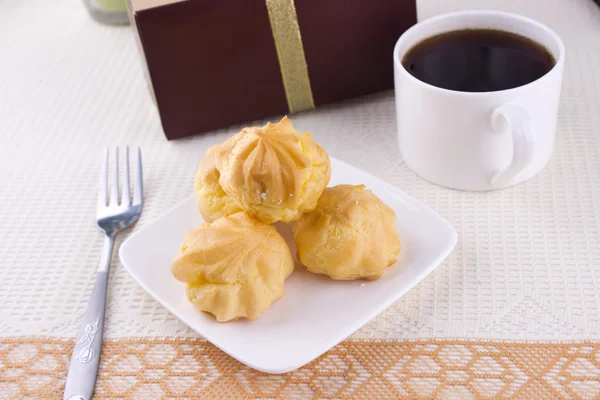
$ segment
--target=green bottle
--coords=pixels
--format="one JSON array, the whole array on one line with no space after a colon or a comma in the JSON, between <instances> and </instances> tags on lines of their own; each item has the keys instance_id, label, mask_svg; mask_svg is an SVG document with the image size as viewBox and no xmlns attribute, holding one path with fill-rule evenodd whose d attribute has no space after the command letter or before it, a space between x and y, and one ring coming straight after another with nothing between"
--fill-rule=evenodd
<instances>
[{"instance_id":1,"label":"green bottle","mask_svg":"<svg viewBox=\"0 0 600 400\"><path fill-rule=\"evenodd\" d=\"M97 0L98 6L104 10L107 11L127 11L127 0Z\"/></svg>"},{"instance_id":2,"label":"green bottle","mask_svg":"<svg viewBox=\"0 0 600 400\"><path fill-rule=\"evenodd\" d=\"M99 22L110 25L124 25L129 23L127 8L127 4L128 0L83 0L93 18Z\"/></svg>"}]
</instances>

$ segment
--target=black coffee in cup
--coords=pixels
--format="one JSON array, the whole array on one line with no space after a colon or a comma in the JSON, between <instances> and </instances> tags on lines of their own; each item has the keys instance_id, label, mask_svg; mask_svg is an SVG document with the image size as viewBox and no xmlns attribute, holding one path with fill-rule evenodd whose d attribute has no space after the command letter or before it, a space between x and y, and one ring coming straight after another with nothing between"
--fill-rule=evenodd
<instances>
[{"instance_id":1,"label":"black coffee in cup","mask_svg":"<svg viewBox=\"0 0 600 400\"><path fill-rule=\"evenodd\" d=\"M551 70L555 64L555 60L548 50L534 41L513 33L488 29L468 29L448 32L426 39L409 50L401 61L405 69L416 78L431 85L450 90L469 92L486 92L510 89L527 84L541 77Z\"/></svg>"}]
</instances>

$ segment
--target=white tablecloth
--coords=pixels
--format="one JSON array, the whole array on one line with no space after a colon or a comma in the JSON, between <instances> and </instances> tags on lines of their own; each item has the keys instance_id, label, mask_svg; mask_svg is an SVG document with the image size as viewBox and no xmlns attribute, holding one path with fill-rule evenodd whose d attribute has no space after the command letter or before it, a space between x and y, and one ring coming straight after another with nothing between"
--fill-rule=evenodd
<instances>
[{"instance_id":1,"label":"white tablecloth","mask_svg":"<svg viewBox=\"0 0 600 400\"><path fill-rule=\"evenodd\" d=\"M402 338L451 337L521 339L567 339L600 338L600 8L590 0L492 0L424 0L419 2L420 19L455 9L486 8L514 11L541 20L556 30L566 43L568 56L559 122L558 142L552 162L537 178L516 187L489 193L471 193L443 189L421 180L404 165L396 145L393 94L389 92L324 108L292 117L298 128L311 131L329 154L359 167L395 185L435 209L455 226L460 239L452 255L429 277L356 334L355 338ZM192 193L192 183L196 165L208 147L240 129L234 127L171 143L164 139L156 111L147 93L131 29L102 26L92 22L78 1L3 0L0 9L0 335L72 337L78 327L92 287L103 240L94 223L97 174L103 148L116 145L141 145L144 156L146 200L138 230ZM110 283L106 337L143 336L191 336L196 335L152 299L133 280L114 257Z\"/></svg>"}]
</instances>

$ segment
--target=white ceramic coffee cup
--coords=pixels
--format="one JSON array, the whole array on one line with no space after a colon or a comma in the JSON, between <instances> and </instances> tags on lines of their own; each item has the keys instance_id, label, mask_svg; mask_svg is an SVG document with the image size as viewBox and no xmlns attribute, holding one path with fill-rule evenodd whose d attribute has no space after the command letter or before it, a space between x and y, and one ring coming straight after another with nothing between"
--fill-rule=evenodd
<instances>
[{"instance_id":1,"label":"white ceramic coffee cup","mask_svg":"<svg viewBox=\"0 0 600 400\"><path fill-rule=\"evenodd\" d=\"M556 33L546 26L527 17L496 11L465 11L442 15L422 21L405 32L396 43L393 54L398 137L401 153L407 165L426 180L442 186L464 190L489 190L502 188L522 182L536 175L549 162L554 146L559 101L564 65L565 51L563 43ZM528 38L546 48L556 60L555 66L544 76L528 84L511 89L491 92L461 92L439 88L420 81L407 72L401 61L408 50L425 39L448 31L483 28L512 32Z\"/></svg>"}]
</instances>

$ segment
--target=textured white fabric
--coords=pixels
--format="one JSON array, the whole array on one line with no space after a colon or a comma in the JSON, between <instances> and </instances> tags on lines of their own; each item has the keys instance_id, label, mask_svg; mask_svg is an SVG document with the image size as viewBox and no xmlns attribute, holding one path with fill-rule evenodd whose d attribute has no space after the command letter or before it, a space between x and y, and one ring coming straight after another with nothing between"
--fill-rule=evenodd
<instances>
[{"instance_id":1,"label":"textured white fabric","mask_svg":"<svg viewBox=\"0 0 600 400\"><path fill-rule=\"evenodd\" d=\"M421 180L403 164L396 145L393 94L389 92L293 116L298 128L309 130L331 155L355 165L399 187L438 211L456 227L460 241L451 256L428 278L356 334L355 338L396 338L441 337L559 339L600 338L600 8L591 0L493 0L424 0L419 3L420 18L456 9L481 8L502 9L522 13L547 23L561 35L567 46L567 66L560 113L558 145L550 165L537 178L516 187L489 193L470 193L443 189ZM5 0L0 3L0 233L0 336L31 335L74 336L93 285L102 239L94 224L96 185L102 149L115 145L135 144L143 147L146 203L136 230L146 225L191 193L194 170L207 147L237 131L239 126L180 141L167 142L162 134L159 119L147 92L130 28L104 27L92 22L81 5L71 0ZM110 337L195 335L146 294L114 258L111 275L106 336Z\"/></svg>"}]
</instances>

